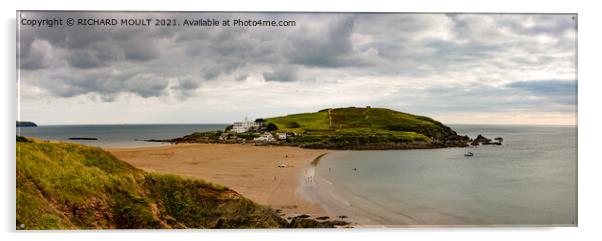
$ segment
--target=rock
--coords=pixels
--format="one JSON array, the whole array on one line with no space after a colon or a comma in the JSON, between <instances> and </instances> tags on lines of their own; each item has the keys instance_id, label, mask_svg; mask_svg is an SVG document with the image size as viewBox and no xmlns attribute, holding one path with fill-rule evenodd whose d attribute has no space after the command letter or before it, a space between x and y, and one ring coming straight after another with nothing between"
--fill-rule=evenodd
<instances>
[{"instance_id":1,"label":"rock","mask_svg":"<svg viewBox=\"0 0 602 241\"><path fill-rule=\"evenodd\" d=\"M447 138L443 143L443 145L448 146L454 146L463 147L468 146L469 141L470 143L470 138L467 136L454 135L447 137Z\"/></svg>"},{"instance_id":2,"label":"rock","mask_svg":"<svg viewBox=\"0 0 602 241\"><path fill-rule=\"evenodd\" d=\"M293 218L287 226L289 228L333 228L337 226L344 226L350 224L347 222L339 220L327 221L323 221L321 222L313 219L305 218L301 218L298 216Z\"/></svg>"},{"instance_id":3,"label":"rock","mask_svg":"<svg viewBox=\"0 0 602 241\"><path fill-rule=\"evenodd\" d=\"M485 137L480 134L472 141L471 145L476 146L482 144L489 144L491 141L492 140Z\"/></svg>"},{"instance_id":4,"label":"rock","mask_svg":"<svg viewBox=\"0 0 602 241\"><path fill-rule=\"evenodd\" d=\"M473 141L472 139L471 145L475 146L482 145L502 145L503 138L501 137L497 137L495 138L496 142L492 142L492 140L483 136L480 133Z\"/></svg>"}]
</instances>

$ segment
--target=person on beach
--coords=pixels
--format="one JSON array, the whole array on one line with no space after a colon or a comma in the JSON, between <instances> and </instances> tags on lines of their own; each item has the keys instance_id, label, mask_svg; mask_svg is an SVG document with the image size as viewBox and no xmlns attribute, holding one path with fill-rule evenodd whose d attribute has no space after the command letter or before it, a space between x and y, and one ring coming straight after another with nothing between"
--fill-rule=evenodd
<instances>
[{"instance_id":1,"label":"person on beach","mask_svg":"<svg viewBox=\"0 0 602 241\"><path fill-rule=\"evenodd\" d=\"M308 182L308 170L307 169L305 171L304 178L306 185Z\"/></svg>"}]
</instances>

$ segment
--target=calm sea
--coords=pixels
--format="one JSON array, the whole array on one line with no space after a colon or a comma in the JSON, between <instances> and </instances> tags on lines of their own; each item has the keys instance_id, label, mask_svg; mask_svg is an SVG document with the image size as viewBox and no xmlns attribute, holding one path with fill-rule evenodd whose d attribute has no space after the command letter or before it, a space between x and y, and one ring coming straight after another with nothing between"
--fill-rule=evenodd
<instances>
[{"instance_id":1,"label":"calm sea","mask_svg":"<svg viewBox=\"0 0 602 241\"><path fill-rule=\"evenodd\" d=\"M345 215L361 224L402 225L406 224L425 225L517 225L574 226L577 222L577 158L576 127L452 125L452 129L475 138L478 133L490 138L504 137L504 146L483 146L467 149L474 153L474 157L464 157L465 148L455 148L424 150L362 151L343 151L329 154L322 158L315 170L315 185L304 188L310 198L321 203L329 210L338 215Z\"/></svg>"},{"instance_id":2,"label":"calm sea","mask_svg":"<svg viewBox=\"0 0 602 241\"><path fill-rule=\"evenodd\" d=\"M141 146L164 145L164 143L150 142L140 141L150 139L169 139L183 136L198 131L223 130L227 124L124 124L122 125L53 125L34 127L25 127L17 128L17 134L28 137L34 137L46 140L53 140L80 143L87 145L103 147L130 147ZM99 140L67 140L73 137L97 138Z\"/></svg>"}]
</instances>

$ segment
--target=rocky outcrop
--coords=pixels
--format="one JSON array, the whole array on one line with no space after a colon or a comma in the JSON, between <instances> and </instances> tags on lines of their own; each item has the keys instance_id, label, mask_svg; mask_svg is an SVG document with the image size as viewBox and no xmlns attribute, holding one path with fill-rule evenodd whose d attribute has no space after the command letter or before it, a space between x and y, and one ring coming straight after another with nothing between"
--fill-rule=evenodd
<instances>
[{"instance_id":1,"label":"rocky outcrop","mask_svg":"<svg viewBox=\"0 0 602 241\"><path fill-rule=\"evenodd\" d=\"M315 219L311 219L308 215L301 215L292 218L286 227L289 228L326 228L345 227L351 223L340 220L336 220L320 221L317 220L326 220L330 217L319 217Z\"/></svg>"},{"instance_id":2,"label":"rocky outcrop","mask_svg":"<svg viewBox=\"0 0 602 241\"><path fill-rule=\"evenodd\" d=\"M470 141L470 138L467 136L461 136L456 134L454 135L448 136L448 138L443 142L444 146L453 147L466 147Z\"/></svg>"},{"instance_id":3,"label":"rocky outcrop","mask_svg":"<svg viewBox=\"0 0 602 241\"><path fill-rule=\"evenodd\" d=\"M502 145L503 138L499 137L496 137L494 141L479 134L475 139L471 141L471 145L473 146L486 145Z\"/></svg>"}]
</instances>

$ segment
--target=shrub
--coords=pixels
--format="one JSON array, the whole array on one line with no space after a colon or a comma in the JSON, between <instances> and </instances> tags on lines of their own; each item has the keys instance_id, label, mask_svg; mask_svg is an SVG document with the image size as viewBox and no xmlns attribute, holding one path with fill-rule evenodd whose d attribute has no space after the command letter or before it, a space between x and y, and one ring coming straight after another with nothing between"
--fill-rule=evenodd
<instances>
[{"instance_id":1,"label":"shrub","mask_svg":"<svg viewBox=\"0 0 602 241\"><path fill-rule=\"evenodd\" d=\"M277 125L273 124L274 123L270 123L266 126L268 132L269 131L274 131L278 130L278 129Z\"/></svg>"},{"instance_id":2,"label":"shrub","mask_svg":"<svg viewBox=\"0 0 602 241\"><path fill-rule=\"evenodd\" d=\"M30 140L22 136L17 135L16 138L16 142L31 142Z\"/></svg>"}]
</instances>

